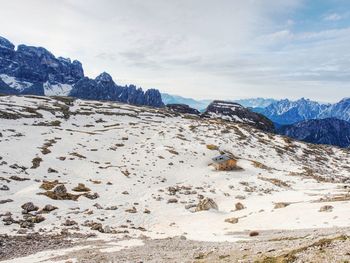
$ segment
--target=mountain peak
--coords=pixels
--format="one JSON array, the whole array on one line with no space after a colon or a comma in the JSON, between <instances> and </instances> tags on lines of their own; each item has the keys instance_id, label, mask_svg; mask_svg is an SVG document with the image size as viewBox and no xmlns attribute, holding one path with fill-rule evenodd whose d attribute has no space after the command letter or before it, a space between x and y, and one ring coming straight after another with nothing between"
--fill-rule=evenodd
<instances>
[{"instance_id":1,"label":"mountain peak","mask_svg":"<svg viewBox=\"0 0 350 263\"><path fill-rule=\"evenodd\" d=\"M15 47L15 45L5 38L0 36L0 47L9 49L13 50Z\"/></svg>"},{"instance_id":2,"label":"mountain peak","mask_svg":"<svg viewBox=\"0 0 350 263\"><path fill-rule=\"evenodd\" d=\"M113 79L110 74L106 73L108 72L104 72L102 73L98 76L97 76L95 80L98 82L112 82L113 80Z\"/></svg>"}]
</instances>

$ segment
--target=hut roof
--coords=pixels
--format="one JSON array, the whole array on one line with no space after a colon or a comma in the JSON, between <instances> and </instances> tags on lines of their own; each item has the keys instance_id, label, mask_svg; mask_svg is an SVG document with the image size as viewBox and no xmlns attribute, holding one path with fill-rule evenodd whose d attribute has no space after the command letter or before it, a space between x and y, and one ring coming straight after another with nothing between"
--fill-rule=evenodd
<instances>
[{"instance_id":1,"label":"hut roof","mask_svg":"<svg viewBox=\"0 0 350 263\"><path fill-rule=\"evenodd\" d=\"M231 157L226 154L225 154L212 158L213 161L217 163L222 163L231 159L232 159Z\"/></svg>"}]
</instances>

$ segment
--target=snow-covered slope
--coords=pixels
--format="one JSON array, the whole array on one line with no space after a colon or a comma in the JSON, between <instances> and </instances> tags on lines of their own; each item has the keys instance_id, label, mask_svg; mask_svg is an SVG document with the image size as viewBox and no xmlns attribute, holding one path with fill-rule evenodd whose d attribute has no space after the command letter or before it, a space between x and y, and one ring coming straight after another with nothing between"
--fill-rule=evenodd
<instances>
[{"instance_id":1,"label":"snow-covered slope","mask_svg":"<svg viewBox=\"0 0 350 263\"><path fill-rule=\"evenodd\" d=\"M134 238L145 236L152 238L183 235L190 239L201 240L233 241L244 238L236 231L274 229L297 229L336 226L348 226L350 214L348 203L349 198L347 185L350 181L350 155L348 151L329 147L310 145L260 131L245 125L172 113L163 109L146 108L114 103L77 100L63 98L0 96L0 211L1 216L0 233L12 234L35 231L54 233L67 229L71 232L96 233L103 237L128 235ZM242 168L235 171L218 172L210 165L213 158L221 152L232 153L238 160L238 166ZM195 212L195 207L204 198L211 198L217 205L218 209ZM46 207L45 212L32 211L28 203L23 215L21 205L31 201L41 211L47 204L58 208L50 212L53 207ZM325 213L325 204L332 207Z\"/></svg>"}]
</instances>

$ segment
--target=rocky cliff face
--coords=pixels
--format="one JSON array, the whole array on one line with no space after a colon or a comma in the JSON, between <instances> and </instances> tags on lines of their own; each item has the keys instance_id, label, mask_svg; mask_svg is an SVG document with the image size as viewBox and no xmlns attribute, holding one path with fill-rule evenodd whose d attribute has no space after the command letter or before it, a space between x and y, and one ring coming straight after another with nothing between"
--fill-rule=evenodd
<instances>
[{"instance_id":1,"label":"rocky cliff face","mask_svg":"<svg viewBox=\"0 0 350 263\"><path fill-rule=\"evenodd\" d=\"M332 118L323 119L311 120L305 121L291 125L283 126L278 129L278 133L284 135L303 141L316 144L326 144L333 145L341 147L350 147L350 123L343 120Z\"/></svg>"},{"instance_id":2,"label":"rocky cliff face","mask_svg":"<svg viewBox=\"0 0 350 263\"><path fill-rule=\"evenodd\" d=\"M262 130L272 132L274 131L274 127L273 123L269 119L262 115L258 113L253 112L250 110L237 103L222 101L213 101L207 108L205 112L201 115L204 117L211 118L218 118L234 122L243 123L250 125Z\"/></svg>"},{"instance_id":3,"label":"rocky cliff face","mask_svg":"<svg viewBox=\"0 0 350 263\"><path fill-rule=\"evenodd\" d=\"M21 94L46 95L50 96L54 95L71 96L84 99L101 100L109 100L123 102L131 104L152 106L157 107L162 107L163 105L159 91L154 89L148 90L145 93L141 88L137 88L133 85L127 86L117 86L109 74L103 73L95 79L85 78L82 64L76 60L72 62L69 58L56 57L45 48L21 45L16 50L14 45L7 39L0 37L0 93L7 94Z\"/></svg>"}]
</instances>

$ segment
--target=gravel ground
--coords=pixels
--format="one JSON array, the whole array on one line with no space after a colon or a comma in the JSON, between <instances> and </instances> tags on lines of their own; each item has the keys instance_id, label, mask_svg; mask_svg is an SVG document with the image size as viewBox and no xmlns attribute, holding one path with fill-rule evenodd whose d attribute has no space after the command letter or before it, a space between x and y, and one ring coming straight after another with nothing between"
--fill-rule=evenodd
<instances>
[{"instance_id":1,"label":"gravel ground","mask_svg":"<svg viewBox=\"0 0 350 263\"><path fill-rule=\"evenodd\" d=\"M261 231L257 237L249 237L249 233L231 233L240 236L245 235L248 239L234 243L200 242L187 240L183 237L178 237L155 240L143 239L144 245L113 252L101 252L100 249L113 248L111 241L91 240L81 237L79 242L70 243L71 237L59 236L54 237L35 235L31 237L1 237L1 259L7 259L26 255L48 249L63 249L75 245L84 246L84 249L68 252L63 256L52 257L49 262L70 262L74 259L78 262L90 263L101 262L172 262L257 262L265 263L284 262L340 262L344 263L350 261L350 228L330 228L328 229L315 229L292 231ZM118 240L112 240L113 244Z\"/></svg>"}]
</instances>

